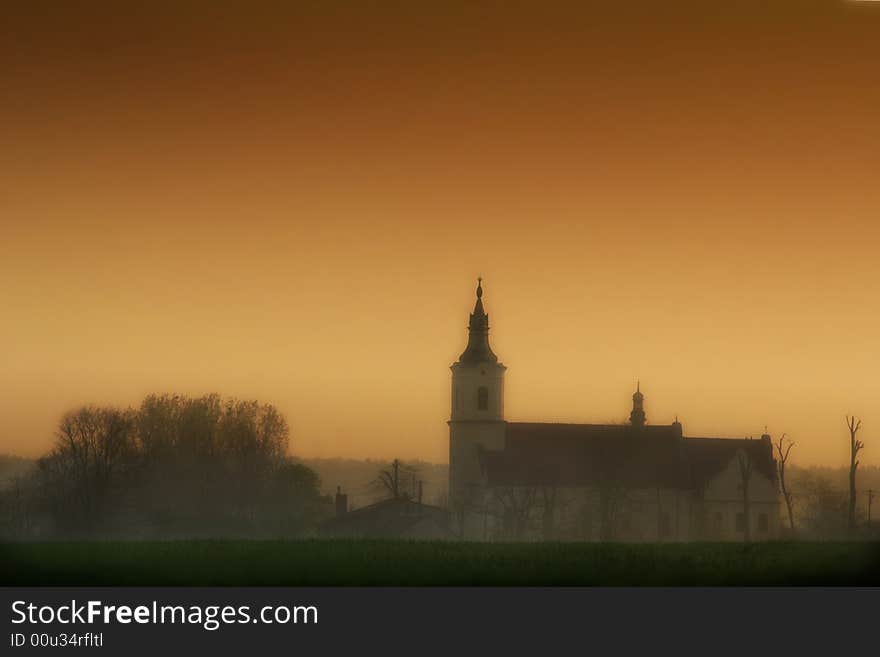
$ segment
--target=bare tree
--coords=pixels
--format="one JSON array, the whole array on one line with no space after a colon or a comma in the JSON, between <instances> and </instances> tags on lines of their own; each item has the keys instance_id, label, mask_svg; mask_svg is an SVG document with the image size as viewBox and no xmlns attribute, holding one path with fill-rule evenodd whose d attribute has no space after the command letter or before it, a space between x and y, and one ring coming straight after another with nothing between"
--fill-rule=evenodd
<instances>
[{"instance_id":1,"label":"bare tree","mask_svg":"<svg viewBox=\"0 0 880 657\"><path fill-rule=\"evenodd\" d=\"M794 529L793 504L793 500L791 492L787 488L785 477L785 469L791 450L795 443L790 440L786 443L786 434L782 434L775 446L778 456L777 466L779 477L781 490L786 504L790 528L793 533Z\"/></svg>"},{"instance_id":2,"label":"bare tree","mask_svg":"<svg viewBox=\"0 0 880 657\"><path fill-rule=\"evenodd\" d=\"M530 486L521 487L517 486L495 488L493 492L496 501L500 504L502 512L502 524L504 533L511 538L520 539L524 537L529 527L532 513L537 501L537 489Z\"/></svg>"},{"instance_id":3,"label":"bare tree","mask_svg":"<svg viewBox=\"0 0 880 657\"><path fill-rule=\"evenodd\" d=\"M740 451L737 456L738 458L741 481L741 489L743 494L744 538L744 542L750 542L751 538L750 517L750 483L752 475L752 464L750 459L745 452Z\"/></svg>"},{"instance_id":4,"label":"bare tree","mask_svg":"<svg viewBox=\"0 0 880 657\"><path fill-rule=\"evenodd\" d=\"M384 498L398 499L405 497L412 499L417 498L417 480L418 468L403 463L395 458L388 467L380 470L376 479L372 482L371 486L379 491ZM411 483L411 489L406 489Z\"/></svg>"},{"instance_id":5,"label":"bare tree","mask_svg":"<svg viewBox=\"0 0 880 657\"><path fill-rule=\"evenodd\" d=\"M600 524L600 540L604 542L616 540L618 534L617 528L619 513L629 502L629 493L628 489L610 479L606 478L599 482L598 493Z\"/></svg>"},{"instance_id":6,"label":"bare tree","mask_svg":"<svg viewBox=\"0 0 880 657\"><path fill-rule=\"evenodd\" d=\"M550 540L554 538L556 529L555 520L558 503L559 491L556 486L548 485L541 486L542 504L542 535L544 540Z\"/></svg>"},{"instance_id":7,"label":"bare tree","mask_svg":"<svg viewBox=\"0 0 880 657\"><path fill-rule=\"evenodd\" d=\"M861 420L853 416L847 416L846 421L850 436L850 453L849 490L848 523L848 528L851 532L855 530L856 524L856 473L859 463L857 456L858 452L864 447L864 443L856 438L861 426Z\"/></svg>"},{"instance_id":8,"label":"bare tree","mask_svg":"<svg viewBox=\"0 0 880 657\"><path fill-rule=\"evenodd\" d=\"M236 512L240 518L250 522L254 521L268 492L270 478L266 475L274 472L283 462L288 443L289 429L284 417L271 405L249 400L227 399L223 405L223 412L217 424L216 449L223 455L225 475L230 477L225 486L231 495L227 500L230 510ZM211 489L217 490L216 482L211 482Z\"/></svg>"},{"instance_id":9,"label":"bare tree","mask_svg":"<svg viewBox=\"0 0 880 657\"><path fill-rule=\"evenodd\" d=\"M400 496L400 464L398 459L394 459L389 469L380 470L377 477L376 482L380 488L390 495L392 499L398 499Z\"/></svg>"}]
</instances>

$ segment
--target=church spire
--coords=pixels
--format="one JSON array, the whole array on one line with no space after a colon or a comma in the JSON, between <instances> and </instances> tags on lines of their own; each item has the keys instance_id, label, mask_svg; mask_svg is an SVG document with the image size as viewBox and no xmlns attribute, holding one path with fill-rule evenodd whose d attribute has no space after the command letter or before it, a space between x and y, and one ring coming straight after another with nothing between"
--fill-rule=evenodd
<instances>
[{"instance_id":1,"label":"church spire","mask_svg":"<svg viewBox=\"0 0 880 657\"><path fill-rule=\"evenodd\" d=\"M633 427L643 427L646 423L646 416L643 408L644 396L640 391L640 382L637 382L637 389L632 397L633 405L630 417L630 421Z\"/></svg>"},{"instance_id":2,"label":"church spire","mask_svg":"<svg viewBox=\"0 0 880 657\"><path fill-rule=\"evenodd\" d=\"M476 300L473 312L470 316L468 345L458 361L464 364L474 364L482 362L488 362L497 363L498 359L489 346L488 335L489 330L488 317L484 310L482 299L483 292L482 285L482 278L479 277L476 292Z\"/></svg>"},{"instance_id":3,"label":"church spire","mask_svg":"<svg viewBox=\"0 0 880 657\"><path fill-rule=\"evenodd\" d=\"M485 315L482 303L482 297L483 293L482 286L482 277L478 277L478 285L476 291L476 295L477 299L475 305L474 314Z\"/></svg>"}]
</instances>

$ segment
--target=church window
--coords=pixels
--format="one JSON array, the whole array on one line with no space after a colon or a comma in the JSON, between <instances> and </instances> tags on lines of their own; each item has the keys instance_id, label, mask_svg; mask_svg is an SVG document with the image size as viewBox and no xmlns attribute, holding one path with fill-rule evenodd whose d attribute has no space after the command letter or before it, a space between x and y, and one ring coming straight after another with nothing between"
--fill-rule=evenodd
<instances>
[{"instance_id":1,"label":"church window","mask_svg":"<svg viewBox=\"0 0 880 657\"><path fill-rule=\"evenodd\" d=\"M719 532L723 529L723 514L720 512L715 512L713 518L713 527L714 531Z\"/></svg>"},{"instance_id":2,"label":"church window","mask_svg":"<svg viewBox=\"0 0 880 657\"><path fill-rule=\"evenodd\" d=\"M767 533L769 530L769 519L767 513L760 513L758 517L758 531L761 533Z\"/></svg>"},{"instance_id":3,"label":"church window","mask_svg":"<svg viewBox=\"0 0 880 657\"><path fill-rule=\"evenodd\" d=\"M737 513L736 516L735 526L737 532L745 532L745 513Z\"/></svg>"},{"instance_id":4,"label":"church window","mask_svg":"<svg viewBox=\"0 0 880 657\"><path fill-rule=\"evenodd\" d=\"M480 387L478 390L477 400L478 404L478 410L488 410L488 387Z\"/></svg>"}]
</instances>

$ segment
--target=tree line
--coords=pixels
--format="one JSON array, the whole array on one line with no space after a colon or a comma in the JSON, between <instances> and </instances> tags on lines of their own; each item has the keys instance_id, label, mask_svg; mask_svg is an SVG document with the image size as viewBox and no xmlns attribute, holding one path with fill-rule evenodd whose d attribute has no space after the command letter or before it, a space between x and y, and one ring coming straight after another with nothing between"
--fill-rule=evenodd
<instances>
[{"instance_id":1,"label":"tree line","mask_svg":"<svg viewBox=\"0 0 880 657\"><path fill-rule=\"evenodd\" d=\"M331 510L330 498L321 494L317 473L288 456L289 428L282 414L272 405L209 394L201 397L162 394L147 396L137 408L86 406L64 414L58 425L54 445L26 475L19 477L0 494L3 533L10 538L92 537L98 536L140 538L219 536L244 537L307 536Z\"/></svg>"}]
</instances>

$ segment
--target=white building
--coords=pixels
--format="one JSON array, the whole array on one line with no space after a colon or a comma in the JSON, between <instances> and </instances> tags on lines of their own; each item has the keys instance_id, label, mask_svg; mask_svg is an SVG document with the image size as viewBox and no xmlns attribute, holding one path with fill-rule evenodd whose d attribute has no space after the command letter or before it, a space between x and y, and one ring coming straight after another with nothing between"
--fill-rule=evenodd
<instances>
[{"instance_id":1,"label":"white building","mask_svg":"<svg viewBox=\"0 0 880 657\"><path fill-rule=\"evenodd\" d=\"M591 424L513 423L504 420L504 368L490 348L488 317L483 308L481 281L474 310L470 317L468 345L452 367L449 490L450 508L458 535L468 539L663 541L713 540L766 540L779 537L780 515L776 465L769 434L757 439L684 438L681 424L651 425L646 422L641 390L634 392L629 424Z\"/></svg>"}]
</instances>

